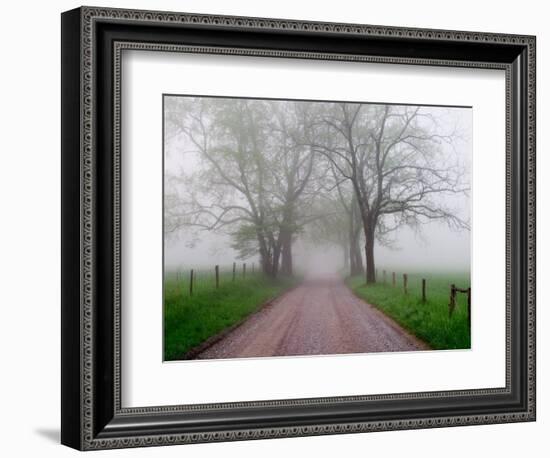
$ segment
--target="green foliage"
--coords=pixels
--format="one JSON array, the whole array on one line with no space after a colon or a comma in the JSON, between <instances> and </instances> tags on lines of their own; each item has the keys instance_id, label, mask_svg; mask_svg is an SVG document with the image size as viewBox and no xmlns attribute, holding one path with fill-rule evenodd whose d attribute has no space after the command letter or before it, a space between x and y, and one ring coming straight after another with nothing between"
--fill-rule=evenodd
<instances>
[{"instance_id":1,"label":"green foliage","mask_svg":"<svg viewBox=\"0 0 550 458\"><path fill-rule=\"evenodd\" d=\"M239 253L238 259L247 259L257 254L259 250L258 245L257 230L256 226L249 224L242 224L232 234L232 242L231 247Z\"/></svg>"},{"instance_id":2,"label":"green foliage","mask_svg":"<svg viewBox=\"0 0 550 458\"><path fill-rule=\"evenodd\" d=\"M233 281L231 268L220 269L220 286L216 290L214 271L198 271L193 295L189 295L189 270L184 276L174 273L167 273L165 280L164 307L164 360L177 360L192 348L248 316L266 302L294 284L293 279L270 279L258 273L247 272L246 276L242 276L242 265Z\"/></svg>"},{"instance_id":3,"label":"green foliage","mask_svg":"<svg viewBox=\"0 0 550 458\"><path fill-rule=\"evenodd\" d=\"M408 273L408 294L404 295L402 272L396 272L396 287L391 286L391 272L388 270L387 283L382 283L383 279L380 277L377 284L366 286L364 277L355 277L347 279L347 283L357 295L376 307L392 318L407 330L427 343L434 349L470 349L470 335L467 318L467 298L465 294L458 293L456 308L451 318L448 309L450 290L450 286L453 282L458 288L466 288L470 286L470 277L468 273L442 273L438 274ZM426 279L427 283L426 290L427 301L423 303L421 291L422 278ZM473 302L472 308L476 307Z\"/></svg>"}]
</instances>

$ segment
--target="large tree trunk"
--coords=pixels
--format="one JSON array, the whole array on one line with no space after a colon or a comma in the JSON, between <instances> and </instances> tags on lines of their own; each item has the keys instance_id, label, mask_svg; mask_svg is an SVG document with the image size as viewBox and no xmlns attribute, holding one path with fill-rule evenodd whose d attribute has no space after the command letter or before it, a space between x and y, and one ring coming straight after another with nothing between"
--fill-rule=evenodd
<instances>
[{"instance_id":1,"label":"large tree trunk","mask_svg":"<svg viewBox=\"0 0 550 458\"><path fill-rule=\"evenodd\" d=\"M375 273L374 250L374 228L371 226L364 228L366 241L365 244L366 270L366 283L375 283L376 281Z\"/></svg>"},{"instance_id":2,"label":"large tree trunk","mask_svg":"<svg viewBox=\"0 0 550 458\"><path fill-rule=\"evenodd\" d=\"M350 276L358 275L357 274L356 255L355 251L356 245L354 238L354 231L352 225L350 224L349 232L348 237L348 252L350 272Z\"/></svg>"},{"instance_id":3,"label":"large tree trunk","mask_svg":"<svg viewBox=\"0 0 550 458\"><path fill-rule=\"evenodd\" d=\"M359 244L361 228L361 221L359 217L359 210L355 201L352 201L349 222L349 245L350 267L350 272L351 276L360 275L364 273L362 258Z\"/></svg>"},{"instance_id":4,"label":"large tree trunk","mask_svg":"<svg viewBox=\"0 0 550 458\"><path fill-rule=\"evenodd\" d=\"M294 228L294 213L293 204L287 196L287 206L284 211L282 224L280 226L279 231L280 229L279 239L278 239L281 252L281 273L290 277L293 273L292 244L292 240Z\"/></svg>"},{"instance_id":5,"label":"large tree trunk","mask_svg":"<svg viewBox=\"0 0 550 458\"><path fill-rule=\"evenodd\" d=\"M274 244L273 248L272 271L271 272L272 277L275 278L278 276L279 268L279 264L281 249L279 244Z\"/></svg>"},{"instance_id":6,"label":"large tree trunk","mask_svg":"<svg viewBox=\"0 0 550 458\"><path fill-rule=\"evenodd\" d=\"M259 233L257 235L259 245L260 259L263 274L267 276L272 276L272 264L271 253L267 242L263 234Z\"/></svg>"},{"instance_id":7,"label":"large tree trunk","mask_svg":"<svg viewBox=\"0 0 550 458\"><path fill-rule=\"evenodd\" d=\"M362 254L359 245L359 237L357 236L355 240L353 250L353 254L355 258L354 262L355 268L354 275L360 275L364 273L364 267L362 258Z\"/></svg>"},{"instance_id":8,"label":"large tree trunk","mask_svg":"<svg viewBox=\"0 0 550 458\"><path fill-rule=\"evenodd\" d=\"M350 251L349 242L347 241L341 246L343 249L343 255L344 269L345 271L349 271L351 274L350 263Z\"/></svg>"},{"instance_id":9,"label":"large tree trunk","mask_svg":"<svg viewBox=\"0 0 550 458\"><path fill-rule=\"evenodd\" d=\"M291 276L293 273L292 245L292 234L287 229L281 233L281 269L281 273L284 275Z\"/></svg>"},{"instance_id":10,"label":"large tree trunk","mask_svg":"<svg viewBox=\"0 0 550 458\"><path fill-rule=\"evenodd\" d=\"M360 228L356 228L351 235L350 251L350 255L351 261L350 260L351 274L352 276L356 275L360 275L364 273L364 269L363 264L361 251L359 243L360 237Z\"/></svg>"}]
</instances>

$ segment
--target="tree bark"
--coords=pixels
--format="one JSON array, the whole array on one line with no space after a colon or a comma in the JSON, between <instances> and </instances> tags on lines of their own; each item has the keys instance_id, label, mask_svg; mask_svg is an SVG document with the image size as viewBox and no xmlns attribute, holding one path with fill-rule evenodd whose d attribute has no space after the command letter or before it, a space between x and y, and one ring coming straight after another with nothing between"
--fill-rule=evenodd
<instances>
[{"instance_id":1,"label":"tree bark","mask_svg":"<svg viewBox=\"0 0 550 458\"><path fill-rule=\"evenodd\" d=\"M280 244L275 244L273 247L273 258L271 275L274 279L278 276L279 270L279 264L281 251Z\"/></svg>"},{"instance_id":2,"label":"tree bark","mask_svg":"<svg viewBox=\"0 0 550 458\"><path fill-rule=\"evenodd\" d=\"M354 197L350 207L349 218L349 245L350 267L350 272L351 276L360 275L364 273L362 258L359 244L361 229L361 221L359 217L359 209Z\"/></svg>"},{"instance_id":3,"label":"tree bark","mask_svg":"<svg viewBox=\"0 0 550 458\"><path fill-rule=\"evenodd\" d=\"M343 251L344 270L350 272L351 274L350 263L350 251L349 242L347 242L342 245Z\"/></svg>"},{"instance_id":4,"label":"tree bark","mask_svg":"<svg viewBox=\"0 0 550 458\"><path fill-rule=\"evenodd\" d=\"M365 246L366 268L366 282L371 284L376 282L375 273L374 248L374 228L370 227L365 227L365 233L366 239Z\"/></svg>"},{"instance_id":5,"label":"tree bark","mask_svg":"<svg viewBox=\"0 0 550 458\"><path fill-rule=\"evenodd\" d=\"M351 245L351 249L350 253L353 258L353 263L354 269L351 275L360 275L364 273L364 269L360 247L359 241L360 239L360 227L356 227L354 231Z\"/></svg>"},{"instance_id":6,"label":"tree bark","mask_svg":"<svg viewBox=\"0 0 550 458\"><path fill-rule=\"evenodd\" d=\"M257 237L259 245L260 259L263 274L268 276L272 276L272 263L271 254L264 236L258 232Z\"/></svg>"},{"instance_id":7,"label":"tree bark","mask_svg":"<svg viewBox=\"0 0 550 458\"><path fill-rule=\"evenodd\" d=\"M355 251L356 249L356 245L354 237L354 231L352 225L350 224L348 238L348 255L349 259L350 275L353 276L357 274L356 255ZM350 217L350 223L351 223L352 219Z\"/></svg>"},{"instance_id":8,"label":"tree bark","mask_svg":"<svg viewBox=\"0 0 550 458\"><path fill-rule=\"evenodd\" d=\"M281 272L284 275L291 276L293 273L292 245L292 235L289 230L285 230L281 235Z\"/></svg>"}]
</instances>

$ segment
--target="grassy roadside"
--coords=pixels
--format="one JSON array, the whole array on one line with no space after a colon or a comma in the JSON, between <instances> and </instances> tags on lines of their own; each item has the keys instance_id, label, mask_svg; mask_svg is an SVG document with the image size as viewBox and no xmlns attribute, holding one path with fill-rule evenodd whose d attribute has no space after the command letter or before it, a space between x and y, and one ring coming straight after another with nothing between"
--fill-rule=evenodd
<instances>
[{"instance_id":1,"label":"grassy roadside","mask_svg":"<svg viewBox=\"0 0 550 458\"><path fill-rule=\"evenodd\" d=\"M469 273L423 274L408 274L408 295L404 294L402 286L402 278L400 274L395 288L391 284L391 278L387 277L389 282L366 286L364 277L355 277L349 278L345 281L357 295L378 308L393 319L410 332L429 344L433 349L470 349L470 335L467 319L467 302L466 295L460 293L457 297L457 305L453 316L449 319L448 310L450 284L455 283L460 289L470 286ZM421 292L421 278L427 278L427 301L422 303Z\"/></svg>"},{"instance_id":2,"label":"grassy roadside","mask_svg":"<svg viewBox=\"0 0 550 458\"><path fill-rule=\"evenodd\" d=\"M164 313L164 359L168 361L177 359L194 347L246 317L258 309L264 303L297 283L295 279L284 278L273 280L258 274L233 282L220 282L219 288L215 288L212 282L198 289L190 296L187 289L173 277L168 276L165 282Z\"/></svg>"}]
</instances>

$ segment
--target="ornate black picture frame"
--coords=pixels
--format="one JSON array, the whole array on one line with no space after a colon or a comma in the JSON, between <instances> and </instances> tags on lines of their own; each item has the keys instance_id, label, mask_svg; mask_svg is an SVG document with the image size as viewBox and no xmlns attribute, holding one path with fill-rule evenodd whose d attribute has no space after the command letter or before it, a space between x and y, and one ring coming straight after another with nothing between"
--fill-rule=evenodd
<instances>
[{"instance_id":1,"label":"ornate black picture frame","mask_svg":"<svg viewBox=\"0 0 550 458\"><path fill-rule=\"evenodd\" d=\"M82 450L405 429L527 421L535 419L535 37L528 36L327 23L82 7L62 14L62 444ZM134 408L121 407L120 298L120 56L123 49L318 59L477 68L494 68L506 71L506 152L507 156L506 273L506 387L490 389L228 403Z\"/></svg>"}]
</instances>

